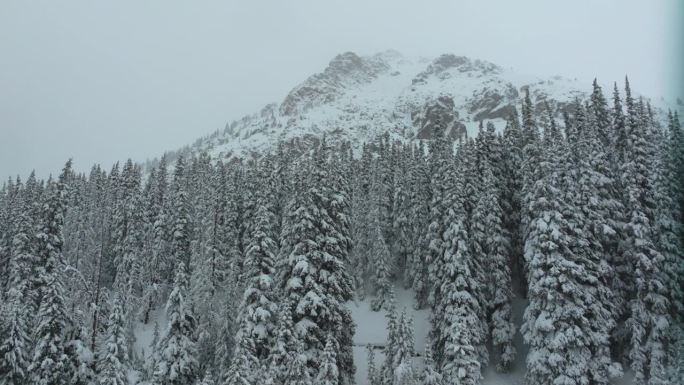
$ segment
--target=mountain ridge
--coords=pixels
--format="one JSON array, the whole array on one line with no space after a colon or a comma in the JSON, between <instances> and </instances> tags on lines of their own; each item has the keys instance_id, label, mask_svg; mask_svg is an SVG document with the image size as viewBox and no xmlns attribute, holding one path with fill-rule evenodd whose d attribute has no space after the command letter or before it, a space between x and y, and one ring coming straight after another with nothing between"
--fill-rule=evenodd
<instances>
[{"instance_id":1,"label":"mountain ridge","mask_svg":"<svg viewBox=\"0 0 684 385\"><path fill-rule=\"evenodd\" d=\"M354 52L345 52L335 56L321 72L311 75L292 89L281 102L268 104L259 111L228 123L225 128L197 140L192 145L168 153L171 159L181 154L206 152L215 157L224 159L253 157L272 149L280 142L301 147L324 136L332 142L349 141L355 149L362 144L388 132L394 140L407 141L431 139L435 121L447 122L447 131L452 139L475 134L480 121L485 120L493 123L499 131L505 126L505 119L520 105L525 89L529 91L536 108L541 109L547 101L555 118L561 118L562 112L571 110L574 103L587 97L590 84L559 76L539 77L522 74L487 61L449 54L443 54L435 58L409 58L396 51L389 50L362 57ZM604 93L609 93L604 84Z\"/></svg>"}]
</instances>

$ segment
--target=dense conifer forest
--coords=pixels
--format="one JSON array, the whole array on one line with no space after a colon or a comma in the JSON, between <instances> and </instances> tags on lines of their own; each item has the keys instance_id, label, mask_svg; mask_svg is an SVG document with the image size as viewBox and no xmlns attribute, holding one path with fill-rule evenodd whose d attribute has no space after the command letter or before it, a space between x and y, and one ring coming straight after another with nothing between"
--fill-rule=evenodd
<instances>
[{"instance_id":1,"label":"dense conifer forest","mask_svg":"<svg viewBox=\"0 0 684 385\"><path fill-rule=\"evenodd\" d=\"M483 120L477 137L451 140L440 121L434 124L433 140L393 141L388 134L358 148L321 138L300 147L281 142L276 150L246 159L212 159L206 152L162 159L148 169L130 160L106 169L97 164L87 173L76 172L69 160L59 175L42 181L33 174L8 180L0 191L0 385L133 385L132 378L144 385L353 385L355 370L353 340L356 326L347 304L356 299L368 300L373 311L387 311L388 339L382 346L369 346L369 385L480 385L485 366L509 372L520 354L525 354L525 385L602 385L629 372L637 385L684 384L684 136L677 113L663 114L644 99L633 96L628 81L608 95L595 82L590 97L560 111L527 95L502 132ZM395 287L411 288L418 308L431 312L431 328L426 351L414 351L411 315L396 308ZM153 342L142 352L133 348L136 324L155 325ZM525 298L523 323L513 322L513 298ZM528 352L517 351L512 339L520 331ZM378 366L374 356L381 352L385 360Z\"/></svg>"}]
</instances>

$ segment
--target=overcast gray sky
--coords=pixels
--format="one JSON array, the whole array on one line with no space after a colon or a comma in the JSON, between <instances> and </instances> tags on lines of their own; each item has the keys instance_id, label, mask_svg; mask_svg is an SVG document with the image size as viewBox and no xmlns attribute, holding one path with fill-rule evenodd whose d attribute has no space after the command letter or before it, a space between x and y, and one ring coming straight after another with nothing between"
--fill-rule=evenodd
<instances>
[{"instance_id":1,"label":"overcast gray sky","mask_svg":"<svg viewBox=\"0 0 684 385\"><path fill-rule=\"evenodd\" d=\"M36 169L41 176L58 171L67 157L73 157L78 169L86 170L96 161L108 168L116 159L142 160L160 155L164 150L177 148L269 103L281 100L293 86L324 67L333 56L347 50L366 55L391 48L409 55L433 56L448 52L483 59L530 74L567 76L591 80L595 75L606 81L618 80L628 73L635 89L654 98L674 91L674 65L679 53L674 26L681 10L674 10L678 0L468 1L401 1L395 0L275 1L65 0L1 0L0 5L0 178Z\"/></svg>"}]
</instances>

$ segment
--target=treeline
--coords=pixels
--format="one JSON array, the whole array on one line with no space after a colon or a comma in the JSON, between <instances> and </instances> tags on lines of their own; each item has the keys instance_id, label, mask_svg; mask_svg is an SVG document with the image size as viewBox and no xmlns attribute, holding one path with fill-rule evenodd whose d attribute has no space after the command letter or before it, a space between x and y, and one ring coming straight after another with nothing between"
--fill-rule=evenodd
<instances>
[{"instance_id":1,"label":"treeline","mask_svg":"<svg viewBox=\"0 0 684 385\"><path fill-rule=\"evenodd\" d=\"M486 365L509 371L516 357L511 301L516 294L528 298L521 330L527 346L527 384L605 384L629 368L639 384L677 383L684 375L683 301L684 139L676 112L661 123L647 101L633 98L627 81L623 94L615 88L611 105L595 82L590 98L579 101L557 122L555 107L525 96L520 115L512 115L502 133L482 123L478 137L454 143L446 139L442 122L433 122L435 140L403 145L384 136L354 152L349 143L328 144L324 138L303 152L282 143L275 151L252 160L222 161L200 154L168 164L165 158L145 172L130 160L107 171L95 165L87 175L74 172L69 161L57 179L10 179L0 191L0 284L3 302L0 320L0 384L129 384L132 376L152 384L337 384L354 383L352 348L354 325L345 303L356 297L368 297L374 310L387 309L389 333L384 366L368 375L371 384L478 384ZM432 309L432 328L425 370L419 375L412 367L412 333L408 315L396 315L392 288L397 282L414 290L418 307ZM156 323L153 341L144 351L134 350L137 325Z\"/></svg>"}]
</instances>

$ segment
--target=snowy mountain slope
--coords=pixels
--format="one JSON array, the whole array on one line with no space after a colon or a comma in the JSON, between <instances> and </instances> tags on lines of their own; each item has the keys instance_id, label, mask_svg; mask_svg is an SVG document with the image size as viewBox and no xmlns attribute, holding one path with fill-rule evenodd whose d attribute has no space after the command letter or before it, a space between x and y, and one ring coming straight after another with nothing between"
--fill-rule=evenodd
<instances>
[{"instance_id":1,"label":"snowy mountain slope","mask_svg":"<svg viewBox=\"0 0 684 385\"><path fill-rule=\"evenodd\" d=\"M204 151L224 157L244 157L272 148L279 140L295 145L325 136L331 141L348 140L357 146L386 132L398 140L430 139L435 120L447 121L449 133L456 138L466 133L475 134L480 120L492 121L500 130L504 125L504 119L520 101L527 87L539 108L546 99L558 114L578 97L584 97L591 85L558 76L546 79L524 75L488 62L447 54L434 59L408 58L394 51L387 51L370 56L362 56L349 52L336 56L323 71L310 77L292 90L281 103L269 104L260 111L228 124L224 130L198 140L191 146L183 150L195 153Z\"/></svg>"}]
</instances>

